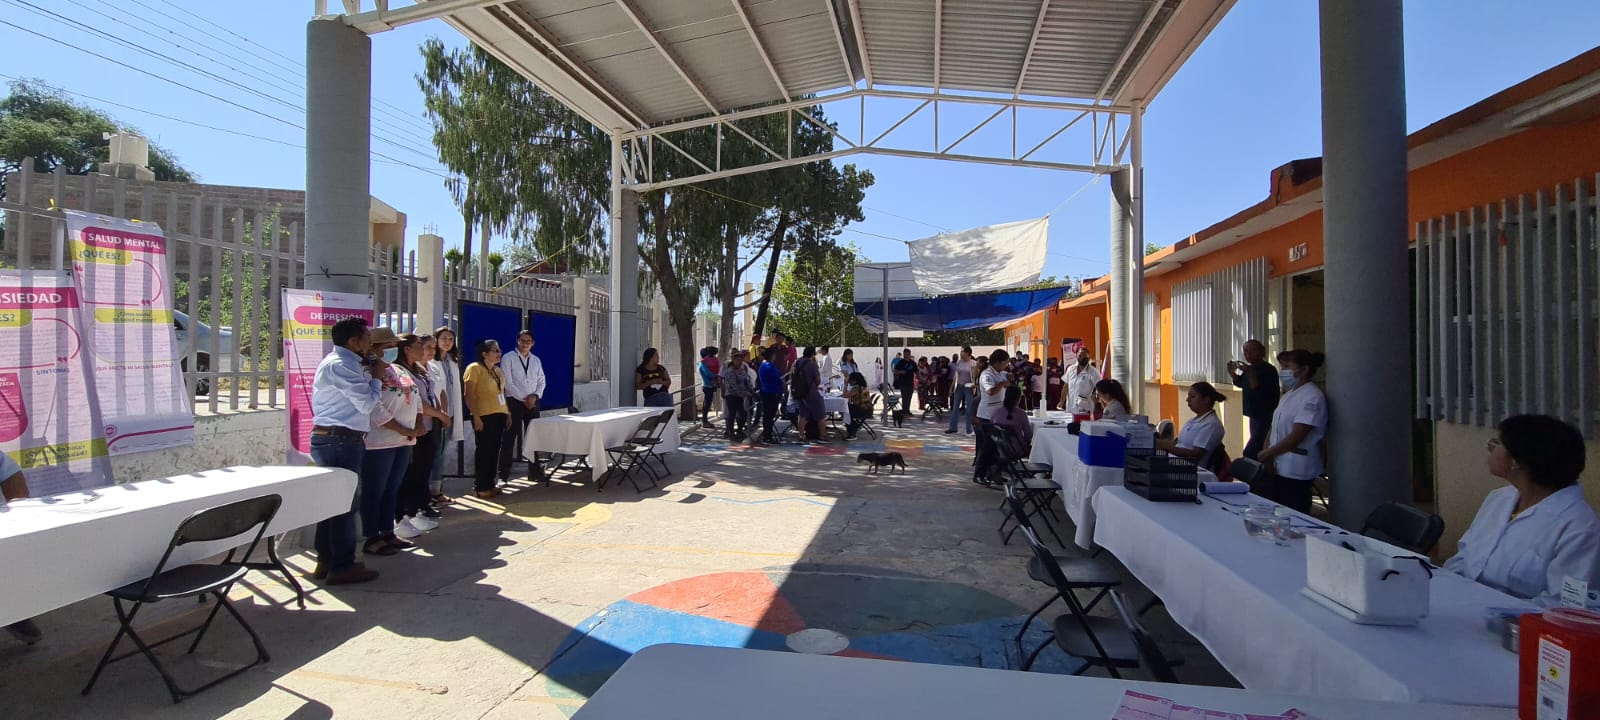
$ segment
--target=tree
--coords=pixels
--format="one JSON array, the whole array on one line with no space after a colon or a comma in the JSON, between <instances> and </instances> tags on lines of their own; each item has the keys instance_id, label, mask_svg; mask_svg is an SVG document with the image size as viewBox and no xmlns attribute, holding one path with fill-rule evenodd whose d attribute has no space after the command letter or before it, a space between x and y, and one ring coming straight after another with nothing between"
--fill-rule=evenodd
<instances>
[{"instance_id":1,"label":"tree","mask_svg":"<svg viewBox=\"0 0 1600 720\"><path fill-rule=\"evenodd\" d=\"M490 272L490 284L497 287L500 283L500 275L502 267L505 262L505 258L501 253L495 252L490 252L486 258Z\"/></svg>"},{"instance_id":2,"label":"tree","mask_svg":"<svg viewBox=\"0 0 1600 720\"><path fill-rule=\"evenodd\" d=\"M445 262L446 274L446 280L459 282L462 277L464 255L460 249L454 248L449 248L443 252L443 258Z\"/></svg>"},{"instance_id":3,"label":"tree","mask_svg":"<svg viewBox=\"0 0 1600 720\"><path fill-rule=\"evenodd\" d=\"M865 345L874 343L877 336L866 332L855 317L854 306L853 268L859 258L855 247L820 243L804 243L784 261L778 271L772 298L774 324L803 345Z\"/></svg>"},{"instance_id":4,"label":"tree","mask_svg":"<svg viewBox=\"0 0 1600 720\"><path fill-rule=\"evenodd\" d=\"M4 177L21 169L25 158L32 157L34 172L51 173L59 167L69 174L81 175L94 171L99 163L109 161L109 134L120 132L139 133L134 127L118 122L104 112L71 100L65 94L36 81L16 80L9 84L10 94L0 101L0 200L6 200ZM194 182L195 176L183 167L172 153L155 143L150 143L149 166L158 181ZM0 240L3 240L3 215L0 215Z\"/></svg>"},{"instance_id":5,"label":"tree","mask_svg":"<svg viewBox=\"0 0 1600 720\"><path fill-rule=\"evenodd\" d=\"M49 173L62 166L68 174L87 174L109 159L109 140L104 136L119 132L141 133L131 126L120 123L106 113L71 100L64 94L35 81L17 80L9 84L10 94L0 102L0 175L18 172L24 158L33 157L35 172ZM157 180L194 182L194 175L181 166L174 154L154 143L150 143L150 166ZM0 186L0 198L5 189Z\"/></svg>"},{"instance_id":6,"label":"tree","mask_svg":"<svg viewBox=\"0 0 1600 720\"><path fill-rule=\"evenodd\" d=\"M563 254L569 268L576 271L605 268L610 201L611 137L477 47L448 52L432 39L422 46L425 70L417 79L435 128L434 140L442 162L463 178L450 185L465 214L534 247L536 259ZM824 162L730 180L654 190L639 195L640 285L660 291L679 338L683 376L692 375L695 358L691 328L699 303L718 295L724 300L724 316L731 316L738 276L751 264L737 259L740 246L772 247L767 288L771 287L780 253L800 236L830 242L845 221L861 218L859 204L871 176L847 166L843 172ZM715 125L670 132L672 145L703 158L720 152L726 165L765 159L757 144L722 137ZM832 149L830 133L802 122L793 135L781 116L764 120L734 121L768 147ZM663 146L653 153L652 165L658 177L682 177L698 173L696 162Z\"/></svg>"},{"instance_id":7,"label":"tree","mask_svg":"<svg viewBox=\"0 0 1600 720\"><path fill-rule=\"evenodd\" d=\"M1162 245L1148 241L1145 247L1145 255L1148 256L1164 249Z\"/></svg>"}]
</instances>

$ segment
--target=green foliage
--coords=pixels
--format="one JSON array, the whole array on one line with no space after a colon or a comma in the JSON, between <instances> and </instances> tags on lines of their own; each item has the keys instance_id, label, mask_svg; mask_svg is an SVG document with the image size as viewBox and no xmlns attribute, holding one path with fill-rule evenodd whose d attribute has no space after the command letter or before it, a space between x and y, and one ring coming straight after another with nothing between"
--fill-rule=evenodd
<instances>
[{"instance_id":1,"label":"green foliage","mask_svg":"<svg viewBox=\"0 0 1600 720\"><path fill-rule=\"evenodd\" d=\"M497 252L490 252L486 258L490 271L491 285L499 286L500 282L501 271L506 259L503 255Z\"/></svg>"},{"instance_id":2,"label":"green foliage","mask_svg":"<svg viewBox=\"0 0 1600 720\"><path fill-rule=\"evenodd\" d=\"M773 291L773 326L793 336L800 345L871 345L877 336L867 333L855 318L853 302L853 269L859 257L855 247L820 243L805 243L781 263Z\"/></svg>"},{"instance_id":3,"label":"green foliage","mask_svg":"<svg viewBox=\"0 0 1600 720\"><path fill-rule=\"evenodd\" d=\"M1145 255L1148 256L1164 249L1162 245L1148 241L1145 247Z\"/></svg>"},{"instance_id":4,"label":"green foliage","mask_svg":"<svg viewBox=\"0 0 1600 720\"><path fill-rule=\"evenodd\" d=\"M35 82L20 80L10 83L10 95L0 101L0 175L16 172L25 157L34 157L34 171L47 174L62 166L68 174L86 174L109 158L109 142L104 135L117 132L138 132L135 128L118 122L104 112L76 102L64 95ZM157 180L191 182L195 180L171 152L151 142L150 166Z\"/></svg>"},{"instance_id":5,"label":"green foliage","mask_svg":"<svg viewBox=\"0 0 1600 720\"><path fill-rule=\"evenodd\" d=\"M224 250L221 259L221 272L216 275L205 274L197 281L174 278L174 309L188 313L190 292L194 292L197 305L195 318L215 328L220 326L231 328L245 358L240 369L248 369L253 362L262 370L276 370L278 352L273 343L270 322L272 304L280 300L270 292L270 265L255 253ZM243 245L247 248L268 248L273 247L270 234L276 227L279 247L287 247L291 234L286 226L279 224L280 210L276 206L268 213L259 217L260 233L258 237L254 220L243 223ZM225 227L218 230L220 237L232 238L234 218L228 216ZM213 283L216 287L217 303L211 302ZM236 288L242 291L240 301L235 298ZM247 333L246 328L254 328L254 333Z\"/></svg>"}]
</instances>

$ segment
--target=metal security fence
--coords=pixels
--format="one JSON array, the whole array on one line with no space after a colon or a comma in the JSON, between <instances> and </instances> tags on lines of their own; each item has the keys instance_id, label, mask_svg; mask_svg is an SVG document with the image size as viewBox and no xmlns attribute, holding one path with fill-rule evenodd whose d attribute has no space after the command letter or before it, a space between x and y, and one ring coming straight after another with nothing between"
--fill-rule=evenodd
<instances>
[{"instance_id":1,"label":"metal security fence","mask_svg":"<svg viewBox=\"0 0 1600 720\"><path fill-rule=\"evenodd\" d=\"M1268 266L1266 258L1256 258L1244 263L1175 285L1172 291L1173 375L1176 382L1219 381L1223 379L1225 365L1247 339L1266 337Z\"/></svg>"},{"instance_id":2,"label":"metal security fence","mask_svg":"<svg viewBox=\"0 0 1600 720\"><path fill-rule=\"evenodd\" d=\"M1509 414L1542 413L1571 421L1592 439L1600 400L1600 284L1600 251L1597 247L1597 175L1417 223L1414 270L1416 408L1418 417L1489 428Z\"/></svg>"},{"instance_id":3,"label":"metal security fence","mask_svg":"<svg viewBox=\"0 0 1600 720\"><path fill-rule=\"evenodd\" d=\"M281 289L303 287L305 242L302 226L303 192L273 190L133 181L106 176L33 173L27 160L22 171L6 176L5 235L0 247L0 266L27 269L66 269L64 208L159 223L168 241L168 273L174 298L175 324L186 382L199 410L216 411L283 407ZM397 247L374 247L370 259L370 286L379 323L401 332L415 330L419 283L442 281L443 321L456 326L461 301L484 302L543 312L588 315L587 366L578 370L578 380L601 381L608 375L610 300L605 290L591 286L579 304L574 278L547 276L513 278L497 287L483 288L453 277L424 278L414 251L402 254ZM670 325L658 333L646 320L660 313L642 303L638 328L641 341L653 340L674 369L678 352Z\"/></svg>"}]
</instances>

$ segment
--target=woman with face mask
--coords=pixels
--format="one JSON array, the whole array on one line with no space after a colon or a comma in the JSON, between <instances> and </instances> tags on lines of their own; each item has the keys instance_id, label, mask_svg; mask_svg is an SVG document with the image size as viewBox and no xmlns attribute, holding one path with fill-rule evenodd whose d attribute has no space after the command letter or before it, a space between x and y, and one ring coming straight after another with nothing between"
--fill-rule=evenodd
<instances>
[{"instance_id":1,"label":"woman with face mask","mask_svg":"<svg viewBox=\"0 0 1600 720\"><path fill-rule=\"evenodd\" d=\"M1457 553L1444 564L1445 569L1543 607L1558 606L1567 578L1588 583L1590 589L1600 584L1600 518L1585 500L1578 479L1585 466L1585 446L1581 432L1560 419L1539 415L1510 416L1499 423L1496 434L1487 442L1489 472L1509 484L1488 494L1472 523L1459 542Z\"/></svg>"},{"instance_id":2,"label":"woman with face mask","mask_svg":"<svg viewBox=\"0 0 1600 720\"><path fill-rule=\"evenodd\" d=\"M1280 354L1280 383L1286 391L1273 415L1268 445L1257 457L1260 462L1274 470L1276 478L1271 499L1303 513L1311 511L1312 483L1325 469L1321 446L1328 427L1328 413L1325 396L1312 380L1325 361L1324 355L1303 350L1293 350Z\"/></svg>"}]
</instances>

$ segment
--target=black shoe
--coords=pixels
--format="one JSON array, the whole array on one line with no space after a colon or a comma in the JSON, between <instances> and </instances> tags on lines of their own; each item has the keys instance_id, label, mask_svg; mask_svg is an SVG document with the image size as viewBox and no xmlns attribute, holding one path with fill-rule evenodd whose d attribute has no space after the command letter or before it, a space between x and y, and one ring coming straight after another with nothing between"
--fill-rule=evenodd
<instances>
[{"instance_id":1,"label":"black shoe","mask_svg":"<svg viewBox=\"0 0 1600 720\"><path fill-rule=\"evenodd\" d=\"M332 586L337 585L356 584L368 582L377 578L378 573L358 564L350 568L337 572L330 573L325 581L326 585Z\"/></svg>"}]
</instances>

